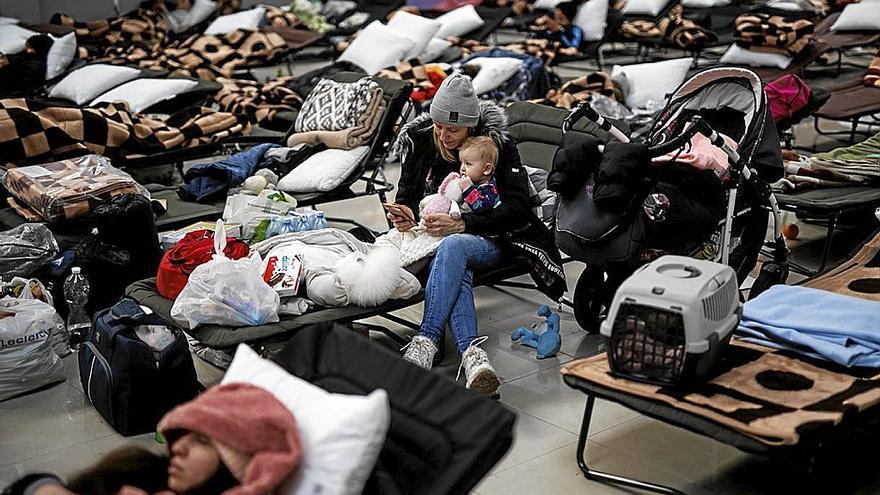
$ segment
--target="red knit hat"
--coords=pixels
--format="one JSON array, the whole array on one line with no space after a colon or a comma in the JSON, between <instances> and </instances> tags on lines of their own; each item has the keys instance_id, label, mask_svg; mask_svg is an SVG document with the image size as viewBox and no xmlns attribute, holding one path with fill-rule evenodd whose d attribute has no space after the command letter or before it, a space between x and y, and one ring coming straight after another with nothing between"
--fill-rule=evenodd
<instances>
[{"instance_id":1,"label":"red knit hat","mask_svg":"<svg viewBox=\"0 0 880 495\"><path fill-rule=\"evenodd\" d=\"M185 430L201 434L211 439L217 447L221 458L241 485L226 491L222 495L262 495L273 492L297 466L301 457L301 452L295 419L283 404L269 392L261 388L246 383L233 383L212 387L190 402L180 405L165 415L157 428L167 437L169 432L173 435L175 430Z\"/></svg>"}]
</instances>

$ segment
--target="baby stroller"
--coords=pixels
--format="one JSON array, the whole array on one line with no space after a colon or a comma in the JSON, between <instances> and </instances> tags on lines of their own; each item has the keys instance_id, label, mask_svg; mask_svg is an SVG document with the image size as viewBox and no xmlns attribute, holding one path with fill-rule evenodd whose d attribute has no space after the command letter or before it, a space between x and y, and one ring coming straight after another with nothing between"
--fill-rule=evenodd
<instances>
[{"instance_id":1,"label":"baby stroller","mask_svg":"<svg viewBox=\"0 0 880 495\"><path fill-rule=\"evenodd\" d=\"M669 219L650 218L648 205L656 196L666 171L674 167L696 171L673 161L650 164L651 171L626 206L615 209L602 208L593 198L594 186L601 171L594 173L577 195L561 199L557 210L556 242L565 255L587 264L577 283L572 303L576 320L590 334L597 331L617 287L640 266L664 254L677 254L711 260L732 266L741 284L755 265L766 234L769 211L773 215L774 240L770 242L772 252L750 294L754 296L771 285L784 282L788 274L787 250L781 234L781 219L777 203L767 183L782 176L781 151L760 78L750 70L737 68L714 68L698 73L683 83L671 96L646 136L647 154L656 157L685 150L698 132L727 154L727 169L719 178L711 177L718 187L712 191L716 214L705 224L709 227L694 235L680 228L675 232L665 231ZM628 143L629 139L585 103L570 112L563 124L563 136L581 118L590 118L621 142ZM609 144L601 149L604 164L611 146L630 146ZM720 132L736 141L736 149L728 146Z\"/></svg>"}]
</instances>

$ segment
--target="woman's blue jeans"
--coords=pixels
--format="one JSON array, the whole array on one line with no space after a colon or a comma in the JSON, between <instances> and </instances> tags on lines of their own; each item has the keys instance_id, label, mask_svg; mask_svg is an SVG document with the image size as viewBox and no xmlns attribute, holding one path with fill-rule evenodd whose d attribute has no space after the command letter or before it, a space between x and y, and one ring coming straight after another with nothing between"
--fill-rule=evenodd
<instances>
[{"instance_id":1,"label":"woman's blue jeans","mask_svg":"<svg viewBox=\"0 0 880 495\"><path fill-rule=\"evenodd\" d=\"M448 321L459 353L463 353L477 335L477 318L472 289L474 270L484 270L499 264L502 258L501 251L495 243L482 237L469 234L453 234L444 239L438 248L430 267L430 272L425 288L425 302L420 334L431 338L436 344L442 341L445 328Z\"/></svg>"}]
</instances>

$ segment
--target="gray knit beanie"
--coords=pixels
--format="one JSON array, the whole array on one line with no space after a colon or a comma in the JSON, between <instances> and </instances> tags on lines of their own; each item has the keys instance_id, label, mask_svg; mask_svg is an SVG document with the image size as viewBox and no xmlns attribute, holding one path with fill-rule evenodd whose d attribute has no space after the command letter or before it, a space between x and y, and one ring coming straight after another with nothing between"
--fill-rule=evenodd
<instances>
[{"instance_id":1,"label":"gray knit beanie","mask_svg":"<svg viewBox=\"0 0 880 495\"><path fill-rule=\"evenodd\" d=\"M478 124L479 116L479 101L475 92L470 78L457 71L451 74L442 82L431 103L430 114L433 121L442 124L463 127L474 127Z\"/></svg>"}]
</instances>

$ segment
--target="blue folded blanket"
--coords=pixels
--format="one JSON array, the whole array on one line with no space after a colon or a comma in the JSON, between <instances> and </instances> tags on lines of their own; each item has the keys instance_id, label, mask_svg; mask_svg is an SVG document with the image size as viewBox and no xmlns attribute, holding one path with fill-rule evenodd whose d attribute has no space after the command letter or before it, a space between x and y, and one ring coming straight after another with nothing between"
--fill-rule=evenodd
<instances>
[{"instance_id":1,"label":"blue folded blanket","mask_svg":"<svg viewBox=\"0 0 880 495\"><path fill-rule=\"evenodd\" d=\"M847 367L857 366L880 367L880 303L804 287L777 285L745 304L737 335L743 340L780 349L789 349L812 357L831 361Z\"/></svg>"}]
</instances>

